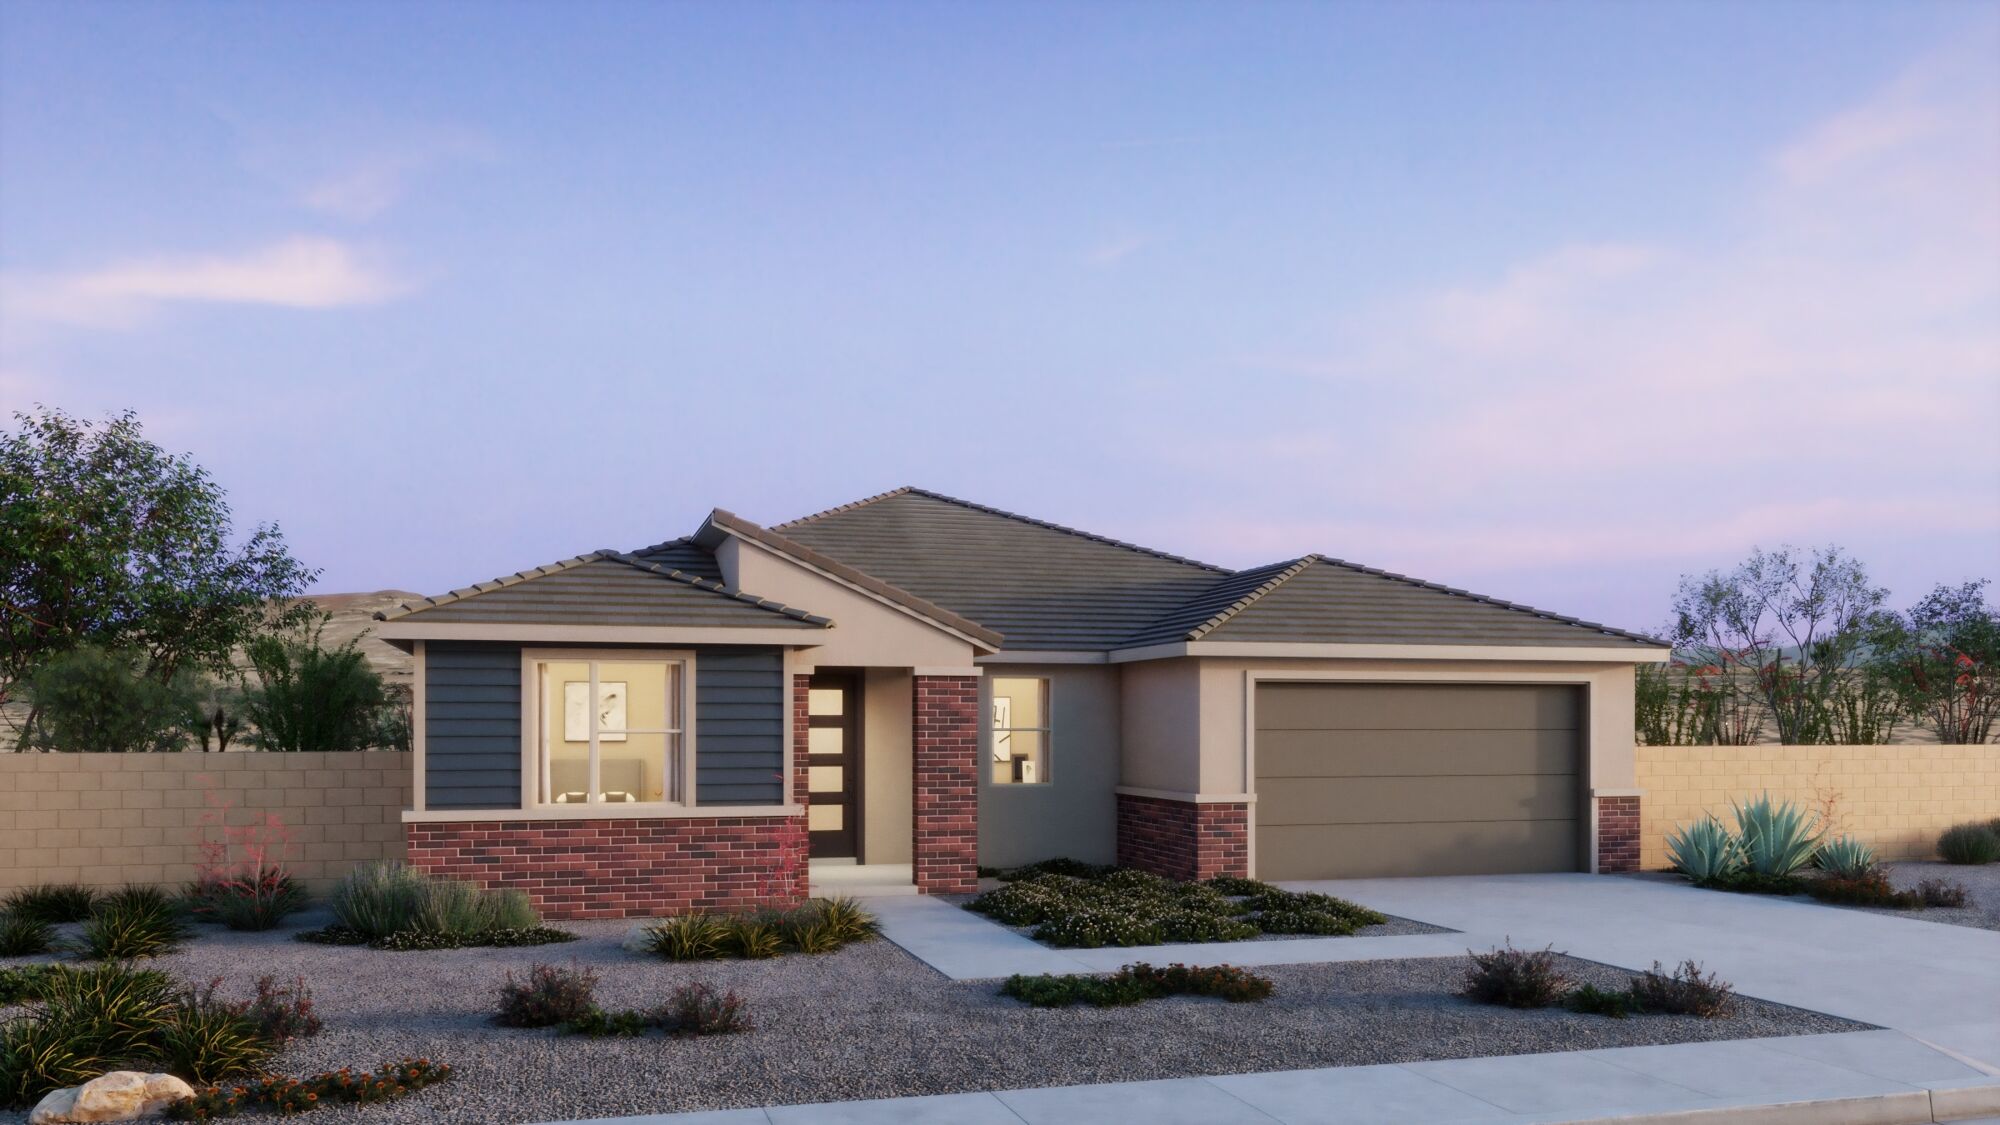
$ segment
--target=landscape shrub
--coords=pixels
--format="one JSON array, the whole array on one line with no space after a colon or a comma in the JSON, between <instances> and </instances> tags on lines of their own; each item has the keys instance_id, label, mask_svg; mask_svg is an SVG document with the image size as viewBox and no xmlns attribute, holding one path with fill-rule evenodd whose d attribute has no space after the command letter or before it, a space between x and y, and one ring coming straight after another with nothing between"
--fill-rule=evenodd
<instances>
[{"instance_id":1,"label":"landscape shrub","mask_svg":"<svg viewBox=\"0 0 2000 1125\"><path fill-rule=\"evenodd\" d=\"M405 951L486 946L523 946L574 940L576 935L542 925L529 897L519 890L486 890L467 882L431 876L395 860L364 865L347 874L328 900L338 922L322 931L296 935L297 939L328 944L366 944L379 949Z\"/></svg>"},{"instance_id":2,"label":"landscape shrub","mask_svg":"<svg viewBox=\"0 0 2000 1125\"><path fill-rule=\"evenodd\" d=\"M1237 879L1179 882L1136 869L1097 869L1089 875L1069 874L1088 865L1065 865L1055 872L1023 877L973 899L966 908L1010 926L1033 926L1035 940L1061 947L1133 946L1162 942L1202 942L1243 940L1267 933L1349 934L1362 927L1384 923L1384 915L1333 896L1290 892L1253 880Z\"/></svg>"},{"instance_id":3,"label":"landscape shrub","mask_svg":"<svg viewBox=\"0 0 2000 1125\"><path fill-rule=\"evenodd\" d=\"M1815 854L1820 833L1816 816L1788 801L1775 801L1765 793L1745 804L1734 805L1738 839L1746 869L1756 874L1775 876L1789 875L1808 864Z\"/></svg>"},{"instance_id":4,"label":"landscape shrub","mask_svg":"<svg viewBox=\"0 0 2000 1125\"><path fill-rule=\"evenodd\" d=\"M878 919L851 898L814 899L787 910L764 910L736 916L693 912L664 919L645 927L641 934L641 949L673 961L710 960L730 956L758 959L778 956L788 951L810 954L832 953L851 943L873 939L879 931Z\"/></svg>"},{"instance_id":5,"label":"landscape shrub","mask_svg":"<svg viewBox=\"0 0 2000 1125\"><path fill-rule=\"evenodd\" d=\"M0 905L0 911L10 916L51 924L79 922L89 917L97 899L96 891L76 884L44 884L13 891Z\"/></svg>"},{"instance_id":6,"label":"landscape shrub","mask_svg":"<svg viewBox=\"0 0 2000 1125\"><path fill-rule=\"evenodd\" d=\"M1712 1018L1727 1016L1734 1010L1736 1001L1732 986L1711 973L1705 974L1695 961L1687 960L1670 973L1663 973L1660 962L1655 962L1651 970L1641 974L1630 986L1631 996L1646 1011Z\"/></svg>"},{"instance_id":7,"label":"landscape shrub","mask_svg":"<svg viewBox=\"0 0 2000 1125\"><path fill-rule=\"evenodd\" d=\"M732 991L719 992L699 982L681 986L672 993L657 1015L658 1025L670 1035L697 1036L738 1033L752 1030L753 1026L744 1001Z\"/></svg>"},{"instance_id":8,"label":"landscape shrub","mask_svg":"<svg viewBox=\"0 0 2000 1125\"><path fill-rule=\"evenodd\" d=\"M1124 1006L1177 995L1209 996L1232 1002L1254 1002L1268 998L1275 991L1272 980L1235 966L1191 967L1177 963L1159 968L1143 962L1127 965L1112 975L1068 974L1014 975L1002 984L999 994L1021 1000L1035 1007L1065 1007L1082 1002L1100 1007Z\"/></svg>"},{"instance_id":9,"label":"landscape shrub","mask_svg":"<svg viewBox=\"0 0 2000 1125\"><path fill-rule=\"evenodd\" d=\"M1570 979L1559 967L1551 946L1539 951L1520 950L1507 945L1484 953L1468 952L1472 963L1465 973L1462 993L1476 1002L1521 1009L1544 1007L1558 1002L1571 985Z\"/></svg>"},{"instance_id":10,"label":"landscape shrub","mask_svg":"<svg viewBox=\"0 0 2000 1125\"><path fill-rule=\"evenodd\" d=\"M1624 1019L1641 1009L1631 992L1602 990L1591 984L1585 984L1568 993L1563 1002L1570 1010L1583 1014L1606 1016L1610 1018Z\"/></svg>"},{"instance_id":11,"label":"landscape shrub","mask_svg":"<svg viewBox=\"0 0 2000 1125\"><path fill-rule=\"evenodd\" d=\"M8 914L0 916L0 956L9 957L26 956L49 952L54 940L54 932L48 923L32 918Z\"/></svg>"},{"instance_id":12,"label":"landscape shrub","mask_svg":"<svg viewBox=\"0 0 2000 1125\"><path fill-rule=\"evenodd\" d=\"M1911 891L1898 891L1882 872L1869 871L1859 876L1831 875L1808 883L1808 891L1816 900L1838 904L1872 906L1902 909L1919 909L1925 905L1922 895Z\"/></svg>"},{"instance_id":13,"label":"landscape shrub","mask_svg":"<svg viewBox=\"0 0 2000 1125\"><path fill-rule=\"evenodd\" d=\"M259 635L244 648L256 672L255 684L245 692L244 709L255 729L253 739L264 751L323 752L363 750L374 744L387 698L380 675L369 666L355 639L329 650L320 643L325 617L294 631Z\"/></svg>"},{"instance_id":14,"label":"landscape shrub","mask_svg":"<svg viewBox=\"0 0 2000 1125\"><path fill-rule=\"evenodd\" d=\"M1759 894L1779 896L1794 896L1809 892L1811 881L1798 875L1770 875L1742 869L1696 884L1705 888L1745 894Z\"/></svg>"},{"instance_id":15,"label":"landscape shrub","mask_svg":"<svg viewBox=\"0 0 2000 1125\"><path fill-rule=\"evenodd\" d=\"M654 1014L633 1010L606 1011L594 1006L577 1017L562 1024L559 1030L566 1034L594 1037L638 1037L657 1025Z\"/></svg>"},{"instance_id":16,"label":"landscape shrub","mask_svg":"<svg viewBox=\"0 0 2000 1125\"><path fill-rule=\"evenodd\" d=\"M1924 906L1953 908L1966 906L1968 897L1967 888L1962 884L1948 880L1936 879L1925 879L1919 882L1915 892L1922 900Z\"/></svg>"},{"instance_id":17,"label":"landscape shrub","mask_svg":"<svg viewBox=\"0 0 2000 1125\"><path fill-rule=\"evenodd\" d=\"M535 963L525 979L517 980L510 970L499 990L495 1021L503 1026L525 1028L549 1027L579 1019L595 1009L594 991L599 979L595 970L574 965L567 969L545 963Z\"/></svg>"},{"instance_id":18,"label":"landscape shrub","mask_svg":"<svg viewBox=\"0 0 2000 1125\"><path fill-rule=\"evenodd\" d=\"M997 877L1005 883L1051 875L1088 879L1100 876L1110 869L1100 865L1092 864L1066 857L1056 857L1001 872Z\"/></svg>"},{"instance_id":19,"label":"landscape shrub","mask_svg":"<svg viewBox=\"0 0 2000 1125\"><path fill-rule=\"evenodd\" d=\"M1863 877L1875 869L1877 861L1876 852L1872 847L1851 836L1844 836L1822 843L1815 857L1816 866L1832 875L1851 879Z\"/></svg>"},{"instance_id":20,"label":"landscape shrub","mask_svg":"<svg viewBox=\"0 0 2000 1125\"><path fill-rule=\"evenodd\" d=\"M235 874L213 872L190 886L183 896L190 914L198 921L219 923L235 931L265 931L280 925L285 917L303 908L307 897L287 870L273 864L258 864L254 868Z\"/></svg>"},{"instance_id":21,"label":"landscape shrub","mask_svg":"<svg viewBox=\"0 0 2000 1125\"><path fill-rule=\"evenodd\" d=\"M199 1086L259 1072L275 1053L280 1043L271 1039L257 1023L246 1015L242 1006L220 1001L214 994L218 982L211 982L207 989L191 991L179 1000L160 1028L155 1055L165 1070Z\"/></svg>"},{"instance_id":22,"label":"landscape shrub","mask_svg":"<svg viewBox=\"0 0 2000 1125\"><path fill-rule=\"evenodd\" d=\"M107 895L98 902L83 927L78 951L87 958L99 960L121 960L156 956L170 951L187 940L190 933L177 906L162 893L150 888L126 888Z\"/></svg>"},{"instance_id":23,"label":"landscape shrub","mask_svg":"<svg viewBox=\"0 0 2000 1125\"><path fill-rule=\"evenodd\" d=\"M207 1121L223 1117L234 1117L248 1109L267 1108L283 1116L336 1104L376 1104L400 1098L452 1077L452 1069L446 1064L435 1064L426 1059L407 1059L383 1065L373 1072L354 1073L351 1069L324 1072L302 1079L273 1076L234 1086L198 1088L194 1096L169 1105L164 1113L168 1119L188 1121Z\"/></svg>"},{"instance_id":24,"label":"landscape shrub","mask_svg":"<svg viewBox=\"0 0 2000 1125\"><path fill-rule=\"evenodd\" d=\"M0 1105L28 1106L51 1090L78 1084L119 1065L154 1057L175 1003L175 986L165 974L114 963L77 969L55 966L21 967L47 971L14 974L10 985L27 1000L39 1000L42 1006L29 1017L10 1021L0 1029Z\"/></svg>"},{"instance_id":25,"label":"landscape shrub","mask_svg":"<svg viewBox=\"0 0 2000 1125\"><path fill-rule=\"evenodd\" d=\"M51 1090L77 1085L113 1068L118 1060L98 1054L89 1034L42 1019L20 1019L0 1027L0 1106L19 1108L28 1107Z\"/></svg>"},{"instance_id":26,"label":"landscape shrub","mask_svg":"<svg viewBox=\"0 0 2000 1125\"><path fill-rule=\"evenodd\" d=\"M325 1026L315 1010L313 995L302 977L295 977L290 985L279 985L275 977L267 974L256 980L254 997L240 1006L240 1011L261 1029L266 1038L277 1044L317 1035Z\"/></svg>"},{"instance_id":27,"label":"landscape shrub","mask_svg":"<svg viewBox=\"0 0 2000 1125\"><path fill-rule=\"evenodd\" d=\"M0 1006L23 1004L42 1000L53 979L75 971L64 965L53 963L32 963L18 966L0 967Z\"/></svg>"},{"instance_id":28,"label":"landscape shrub","mask_svg":"<svg viewBox=\"0 0 2000 1125\"><path fill-rule=\"evenodd\" d=\"M1938 853L1945 862L1957 865L1982 865L2000 860L2000 825L1974 822L1954 826L1941 833L1937 846Z\"/></svg>"}]
</instances>

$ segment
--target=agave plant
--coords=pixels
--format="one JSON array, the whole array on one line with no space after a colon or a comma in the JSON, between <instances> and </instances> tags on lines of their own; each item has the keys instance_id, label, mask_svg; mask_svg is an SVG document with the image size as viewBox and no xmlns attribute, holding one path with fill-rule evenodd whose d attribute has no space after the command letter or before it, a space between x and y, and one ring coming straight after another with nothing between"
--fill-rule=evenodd
<instances>
[{"instance_id":1,"label":"agave plant","mask_svg":"<svg viewBox=\"0 0 2000 1125\"><path fill-rule=\"evenodd\" d=\"M1821 832L1817 817L1788 801L1773 801L1767 793L1745 804L1733 804L1745 865L1753 873L1776 876L1790 875L1810 862L1815 855Z\"/></svg>"},{"instance_id":2,"label":"agave plant","mask_svg":"<svg viewBox=\"0 0 2000 1125\"><path fill-rule=\"evenodd\" d=\"M1874 869L1877 859L1875 850L1869 845L1848 834L1823 843L1819 848L1815 860L1817 866L1829 874L1844 878L1860 878Z\"/></svg>"},{"instance_id":3,"label":"agave plant","mask_svg":"<svg viewBox=\"0 0 2000 1125\"><path fill-rule=\"evenodd\" d=\"M1666 845L1674 868L1696 884L1705 883L1730 875L1743 865L1742 845L1714 816L1704 816L1701 820L1678 829L1668 835Z\"/></svg>"}]
</instances>

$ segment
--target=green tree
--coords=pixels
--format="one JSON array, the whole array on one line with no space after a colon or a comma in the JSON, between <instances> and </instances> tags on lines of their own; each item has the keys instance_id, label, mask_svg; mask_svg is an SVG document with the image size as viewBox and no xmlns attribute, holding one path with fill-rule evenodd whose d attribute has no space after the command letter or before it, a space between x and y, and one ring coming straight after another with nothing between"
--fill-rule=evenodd
<instances>
[{"instance_id":1,"label":"green tree","mask_svg":"<svg viewBox=\"0 0 2000 1125\"><path fill-rule=\"evenodd\" d=\"M1883 679L1920 723L1932 729L1943 743L1966 744L1987 742L2000 715L2000 612L1985 601L1985 579L1953 587L1942 584L1879 632L1871 668Z\"/></svg>"},{"instance_id":2,"label":"green tree","mask_svg":"<svg viewBox=\"0 0 2000 1125\"><path fill-rule=\"evenodd\" d=\"M1871 583L1862 564L1833 545L1804 553L1788 546L1769 552L1757 549L1733 570L1683 578L1674 602L1674 642L1699 664L1716 667L1729 685L1745 685L1757 693L1775 721L1781 741L1792 745L1834 742L1845 732L1837 714L1853 705L1853 730L1878 731L1859 663L1887 616L1882 609L1888 591Z\"/></svg>"},{"instance_id":3,"label":"green tree","mask_svg":"<svg viewBox=\"0 0 2000 1125\"><path fill-rule=\"evenodd\" d=\"M353 640L331 650L321 645L320 633L326 619L324 614L311 623L283 633L266 634L253 639L246 648L258 681L246 691L245 710L256 732L251 737L261 749L276 751L341 751L365 749L374 744L381 729L386 696L381 678L369 665Z\"/></svg>"},{"instance_id":4,"label":"green tree","mask_svg":"<svg viewBox=\"0 0 2000 1125\"><path fill-rule=\"evenodd\" d=\"M275 617L280 624L300 621L311 607L288 603L302 594L316 574L291 557L277 527L259 524L239 546L233 546L230 513L221 488L186 456L171 455L144 438L139 422L129 411L95 423L39 406L35 413L15 413L16 428L0 435L0 702L49 658L84 645L142 654L146 674L164 685L189 668L228 672L232 652Z\"/></svg>"},{"instance_id":5,"label":"green tree","mask_svg":"<svg viewBox=\"0 0 2000 1125\"><path fill-rule=\"evenodd\" d=\"M35 714L22 739L25 748L59 752L159 752L183 749L198 706L190 673L162 681L150 675L138 653L112 652L87 643L46 661L34 673L28 687Z\"/></svg>"}]
</instances>

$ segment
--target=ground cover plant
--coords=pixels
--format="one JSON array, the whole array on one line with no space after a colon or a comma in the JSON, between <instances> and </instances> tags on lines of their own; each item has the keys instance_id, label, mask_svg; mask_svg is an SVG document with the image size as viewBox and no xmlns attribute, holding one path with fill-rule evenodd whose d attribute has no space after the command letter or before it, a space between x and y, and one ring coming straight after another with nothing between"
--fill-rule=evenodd
<instances>
[{"instance_id":1,"label":"ground cover plant","mask_svg":"<svg viewBox=\"0 0 2000 1125\"><path fill-rule=\"evenodd\" d=\"M76 971L65 965L53 963L32 963L0 968L0 1006L21 1004L42 1000L53 978Z\"/></svg>"},{"instance_id":2,"label":"ground cover plant","mask_svg":"<svg viewBox=\"0 0 2000 1125\"><path fill-rule=\"evenodd\" d=\"M98 896L91 889L75 884L63 885L44 884L13 891L0 904L0 911L11 917L55 924L84 921L89 916Z\"/></svg>"},{"instance_id":3,"label":"ground cover plant","mask_svg":"<svg viewBox=\"0 0 2000 1125\"><path fill-rule=\"evenodd\" d=\"M0 956L9 957L27 956L49 952L55 939L54 932L50 924L35 918L6 914L0 916Z\"/></svg>"},{"instance_id":4,"label":"ground cover plant","mask_svg":"<svg viewBox=\"0 0 2000 1125\"><path fill-rule=\"evenodd\" d=\"M569 969L537 962L521 980L509 972L499 990L494 1022L501 1026L519 1028L558 1028L562 1033L599 1037L635 1037L655 1028L677 1036L732 1034L752 1029L744 1001L733 992L718 992L701 982L678 986L660 1006L647 1010L604 1010L593 998L599 975L593 969L572 965Z\"/></svg>"},{"instance_id":5,"label":"ground cover plant","mask_svg":"<svg viewBox=\"0 0 2000 1125\"><path fill-rule=\"evenodd\" d=\"M1238 941L1269 934L1346 935L1387 920L1372 910L1328 895L1286 891L1255 880L1227 877L1205 882L1180 882L1137 869L1100 867L1058 858L1002 874L1003 886L974 898L966 908L1010 926L1032 926L1034 939L1053 946L1085 948Z\"/></svg>"},{"instance_id":6,"label":"ground cover plant","mask_svg":"<svg viewBox=\"0 0 2000 1125\"><path fill-rule=\"evenodd\" d=\"M207 1121L222 1117L233 1117L247 1109L267 1108L285 1116L334 1104L377 1104L399 1098L452 1078L452 1067L423 1058L383 1064L373 1072L357 1073L348 1068L323 1072L302 1079L271 1075L243 1084L197 1088L195 1096L170 1105L163 1115L170 1120Z\"/></svg>"},{"instance_id":7,"label":"ground cover plant","mask_svg":"<svg viewBox=\"0 0 2000 1125\"><path fill-rule=\"evenodd\" d=\"M1484 953L1469 952L1470 963L1465 970L1461 994L1479 1003L1519 1009L1536 1009L1560 1005L1578 1013L1622 1019L1635 1014L1668 1014L1715 1018L1731 1015L1737 1007L1733 987L1689 959L1669 973L1656 961L1651 970L1635 976L1624 991L1605 989L1589 983L1580 985L1561 967L1564 955L1547 948L1536 952L1506 945Z\"/></svg>"},{"instance_id":8,"label":"ground cover plant","mask_svg":"<svg viewBox=\"0 0 2000 1125\"><path fill-rule=\"evenodd\" d=\"M401 951L448 949L475 946L523 946L575 941L574 933L544 925L526 894L513 890L487 890L466 882L435 877L393 860L360 866L343 879L328 900L336 919L335 925L296 934L296 940L332 945L366 945L378 949Z\"/></svg>"},{"instance_id":9,"label":"ground cover plant","mask_svg":"<svg viewBox=\"0 0 2000 1125\"><path fill-rule=\"evenodd\" d=\"M1038 1007L1053 1008L1083 1003L1098 1007L1124 1006L1180 995L1212 997L1232 1002L1253 1002L1265 1000L1275 991L1271 979L1234 966L1192 967L1177 963L1160 968L1143 962L1126 965L1112 975L1066 974L1013 975L1001 987L998 993Z\"/></svg>"},{"instance_id":10,"label":"ground cover plant","mask_svg":"<svg viewBox=\"0 0 2000 1125\"><path fill-rule=\"evenodd\" d=\"M189 939L190 933L179 905L158 889L147 887L126 887L97 899L84 923L77 950L83 957L99 960L122 960L156 956L171 951Z\"/></svg>"},{"instance_id":11,"label":"ground cover plant","mask_svg":"<svg viewBox=\"0 0 2000 1125\"><path fill-rule=\"evenodd\" d=\"M791 953L826 954L876 936L880 927L874 916L849 897L816 899L789 909L757 911L743 914L720 914L693 912L664 919L641 930L640 948L665 959L675 961L711 960L724 958L765 959Z\"/></svg>"}]
</instances>

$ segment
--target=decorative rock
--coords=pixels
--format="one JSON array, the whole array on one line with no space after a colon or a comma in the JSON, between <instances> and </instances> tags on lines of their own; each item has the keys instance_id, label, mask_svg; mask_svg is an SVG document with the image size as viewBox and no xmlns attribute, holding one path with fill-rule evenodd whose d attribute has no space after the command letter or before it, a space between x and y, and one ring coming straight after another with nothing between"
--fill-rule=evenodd
<instances>
[{"instance_id":1,"label":"decorative rock","mask_svg":"<svg viewBox=\"0 0 2000 1125\"><path fill-rule=\"evenodd\" d=\"M170 1074L115 1071L100 1076L80 1086L52 1091L37 1104L29 1118L29 1125L94 1125L98 1123L131 1121L159 1117L172 1102L193 1096L194 1091L188 1083Z\"/></svg>"}]
</instances>

